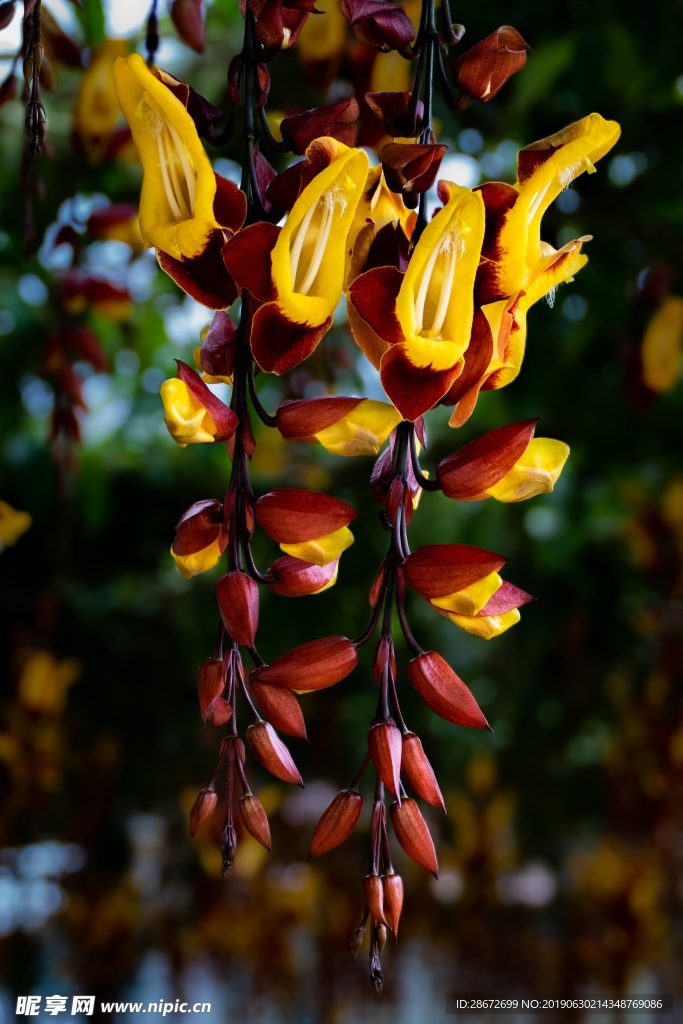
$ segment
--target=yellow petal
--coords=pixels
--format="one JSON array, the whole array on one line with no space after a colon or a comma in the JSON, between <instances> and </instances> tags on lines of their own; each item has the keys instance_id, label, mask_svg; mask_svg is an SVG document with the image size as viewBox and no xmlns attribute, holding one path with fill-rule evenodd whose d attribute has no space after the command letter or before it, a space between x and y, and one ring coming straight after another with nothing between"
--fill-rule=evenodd
<instances>
[{"instance_id":1,"label":"yellow petal","mask_svg":"<svg viewBox=\"0 0 683 1024\"><path fill-rule=\"evenodd\" d=\"M171 378L161 385L160 392L164 407L166 425L172 437L181 448L190 443L208 443L214 441L217 431L214 421L206 410L191 394L185 383L178 378Z\"/></svg>"},{"instance_id":2,"label":"yellow petal","mask_svg":"<svg viewBox=\"0 0 683 1024\"><path fill-rule=\"evenodd\" d=\"M324 12L324 17L309 17L300 33L297 42L297 54L300 60L318 62L329 60L340 54L345 48L347 29L347 23L339 8L338 0L317 0L316 9Z\"/></svg>"},{"instance_id":3,"label":"yellow petal","mask_svg":"<svg viewBox=\"0 0 683 1024\"><path fill-rule=\"evenodd\" d=\"M323 566L336 559L354 542L354 537L348 527L343 527L324 537L306 542L291 544L280 544L280 548L284 553L312 564Z\"/></svg>"},{"instance_id":4,"label":"yellow petal","mask_svg":"<svg viewBox=\"0 0 683 1024\"><path fill-rule=\"evenodd\" d=\"M58 714L64 707L67 691L81 673L81 665L74 659L69 659L59 662L48 651L37 651L30 654L24 664L18 683L18 698L22 705L32 711L47 714Z\"/></svg>"},{"instance_id":5,"label":"yellow petal","mask_svg":"<svg viewBox=\"0 0 683 1024\"><path fill-rule=\"evenodd\" d=\"M32 522L32 516L27 512L15 510L10 504L0 500L0 551L9 546L13 545L19 538L24 533L28 530Z\"/></svg>"},{"instance_id":6,"label":"yellow petal","mask_svg":"<svg viewBox=\"0 0 683 1024\"><path fill-rule=\"evenodd\" d=\"M424 230L412 254L397 298L396 313L405 334L407 355L413 365L420 367L430 367L436 371L448 369L454 366L464 353L469 343L474 310L473 289L484 233L485 208L481 194L455 185L448 185L451 197Z\"/></svg>"},{"instance_id":7,"label":"yellow petal","mask_svg":"<svg viewBox=\"0 0 683 1024\"><path fill-rule=\"evenodd\" d=\"M484 639L490 639L501 634L519 621L521 616L518 609L514 609L508 612L495 616L471 616L440 612L457 626Z\"/></svg>"},{"instance_id":8,"label":"yellow petal","mask_svg":"<svg viewBox=\"0 0 683 1024\"><path fill-rule=\"evenodd\" d=\"M354 410L330 426L315 434L315 438L324 448L332 453L345 456L362 455L376 455L384 442L394 428L401 420L401 416L395 408L388 403L372 400L364 400L358 404Z\"/></svg>"},{"instance_id":9,"label":"yellow petal","mask_svg":"<svg viewBox=\"0 0 683 1024\"><path fill-rule=\"evenodd\" d=\"M683 297L667 297L648 323L642 343L641 353L644 383L655 392L665 392L671 389L679 379L681 368L681 356L683 349Z\"/></svg>"},{"instance_id":10,"label":"yellow petal","mask_svg":"<svg viewBox=\"0 0 683 1024\"><path fill-rule=\"evenodd\" d=\"M316 141L317 148L326 148L332 157L331 161L306 187L295 203L272 251L272 276L278 295L278 301L290 321L317 327L334 313L342 294L347 237L366 181L368 158L362 150L352 149L330 138L325 137Z\"/></svg>"},{"instance_id":11,"label":"yellow petal","mask_svg":"<svg viewBox=\"0 0 683 1024\"><path fill-rule=\"evenodd\" d=\"M476 583L458 592L443 597L432 599L430 603L439 610L455 613L467 616L476 616L483 609L490 599L502 586L502 578L496 573L492 573Z\"/></svg>"},{"instance_id":12,"label":"yellow petal","mask_svg":"<svg viewBox=\"0 0 683 1024\"><path fill-rule=\"evenodd\" d=\"M539 494L552 491L556 482L569 455L570 449L564 442L548 438L533 438L522 457L513 468L495 485L487 491L489 495L502 502L512 502L525 500Z\"/></svg>"},{"instance_id":13,"label":"yellow petal","mask_svg":"<svg viewBox=\"0 0 683 1024\"><path fill-rule=\"evenodd\" d=\"M188 579L215 566L221 557L220 539L216 538L211 544L199 551L186 555L177 555L171 547L171 554L175 561L177 569L183 577Z\"/></svg>"},{"instance_id":14,"label":"yellow petal","mask_svg":"<svg viewBox=\"0 0 683 1024\"><path fill-rule=\"evenodd\" d=\"M114 79L121 108L129 124L140 155L144 173L140 203L140 232L146 245L155 247L178 259L195 257L204 250L210 234L219 227L214 216L213 207L216 190L215 174L201 143L194 123L184 105L145 63L140 55L135 54L125 59L119 58L114 67Z\"/></svg>"},{"instance_id":15,"label":"yellow petal","mask_svg":"<svg viewBox=\"0 0 683 1024\"><path fill-rule=\"evenodd\" d=\"M379 231L390 224L401 225L407 238L411 235L416 217L415 211L411 210L405 206L402 196L393 192L387 187L381 164L369 169L364 189L349 233L346 250L345 289L349 287L352 282L363 270L371 247Z\"/></svg>"}]
</instances>

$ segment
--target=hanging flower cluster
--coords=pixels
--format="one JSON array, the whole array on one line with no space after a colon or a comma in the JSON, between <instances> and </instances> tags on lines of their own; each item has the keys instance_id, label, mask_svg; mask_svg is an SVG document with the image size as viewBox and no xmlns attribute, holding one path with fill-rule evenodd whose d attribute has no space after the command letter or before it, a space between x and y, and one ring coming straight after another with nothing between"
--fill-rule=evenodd
<instances>
[{"instance_id":1,"label":"hanging flower cluster","mask_svg":"<svg viewBox=\"0 0 683 1024\"><path fill-rule=\"evenodd\" d=\"M341 0L340 11L359 43L417 62L412 90L369 94L363 98L390 138L375 167L355 144L359 105L348 99L285 119L280 141L274 140L265 110L270 84L268 62L295 41L315 8L309 0L246 0L243 50L229 67L230 127L237 107L243 114L243 156L240 188L215 174L199 136L218 142L220 113L189 87L135 55L116 60L114 83L144 168L139 221L143 241L156 249L160 265L184 290L217 313L195 356L196 369L182 362L160 390L168 429L178 445L224 442L233 466L226 496L198 499L178 521L171 553L182 576L188 577L223 565L216 587L218 630L214 647L199 671L200 716L225 730L216 766L191 811L192 834L216 811L218 775L224 771L223 867L227 874L236 849L235 791L244 828L270 849L269 820L249 784L245 739L255 760L282 781L301 784L301 776L280 734L306 736L297 694L333 686L355 670L359 647L374 641L373 675L378 695L376 714L368 724L367 753L353 781L334 798L314 830L310 855L317 856L345 841L359 821L363 803L361 781L371 765L376 778L371 813L369 871L363 882L363 912L351 946L355 957L370 926L370 981L382 990L381 952L388 932L398 933L404 886L393 865L389 829L409 856L429 873L438 871L435 847L415 797L445 810L442 793L422 744L402 714L394 628L397 621L411 654L404 675L430 709L456 726L489 727L469 688L436 651L424 651L409 626L406 599L412 590L460 629L490 640L516 623L530 596L503 577L506 556L455 542L410 549L408 531L422 491L440 490L453 501L522 501L553 489L569 453L566 443L537 436L535 419L492 430L441 460L431 478L422 471L419 454L427 445L423 414L445 404L455 428L471 415L481 392L508 385L521 370L528 308L584 266L583 237L556 249L541 240L542 215L561 191L607 152L618 139L619 126L595 113L519 152L515 185L492 182L470 189L450 181L438 181L439 210L431 217L427 201L445 151L433 132L433 84L438 78L446 101L454 110L491 99L526 60L527 43L506 25L445 66L442 53L463 37L443 0L437 27L434 0L424 0L416 29L400 5L379 0ZM376 456L370 482L391 540L369 591L370 621L355 641L338 633L301 644L267 664L258 651L259 587L290 597L318 594L335 584L342 554L353 541L354 509L331 495L284 486L257 497L248 469L256 446L251 420L253 413L287 440L321 445L333 454ZM354 340L379 374L388 402L339 395L285 402L272 416L260 405L256 373L285 374L306 359L325 338L344 294ZM282 552L265 571L257 569L251 548L255 530L262 530ZM277 175L254 142L258 133L264 148L303 157ZM175 3L174 21L196 37L195 14ZM220 381L233 386L229 406L217 398L209 386ZM239 320L226 311L239 298Z\"/></svg>"}]
</instances>

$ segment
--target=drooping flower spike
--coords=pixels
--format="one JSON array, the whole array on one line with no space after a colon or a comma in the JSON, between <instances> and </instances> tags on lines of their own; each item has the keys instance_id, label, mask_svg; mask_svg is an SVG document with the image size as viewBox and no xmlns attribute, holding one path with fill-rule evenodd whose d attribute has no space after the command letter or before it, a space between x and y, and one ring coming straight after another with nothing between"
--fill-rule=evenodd
<instances>
[{"instance_id":1,"label":"drooping flower spike","mask_svg":"<svg viewBox=\"0 0 683 1024\"><path fill-rule=\"evenodd\" d=\"M246 215L246 197L235 185L214 172L187 107L190 93L189 88L159 68L148 68L140 55L117 59L114 68L114 79L120 104L132 131L144 172L140 202L140 232L146 245L156 248L160 265L185 291L210 308L226 308L236 299L237 289L222 265L221 250L226 238L241 227Z\"/></svg>"},{"instance_id":2,"label":"drooping flower spike","mask_svg":"<svg viewBox=\"0 0 683 1024\"><path fill-rule=\"evenodd\" d=\"M307 157L322 167L303 189L281 229L263 222L243 229L225 246L225 263L234 279L261 304L254 314L251 329L251 350L261 369L278 374L288 371L310 355L331 325L334 312L342 295L347 239L367 176L368 158L363 151L349 148L331 137L324 137L308 146Z\"/></svg>"}]
</instances>

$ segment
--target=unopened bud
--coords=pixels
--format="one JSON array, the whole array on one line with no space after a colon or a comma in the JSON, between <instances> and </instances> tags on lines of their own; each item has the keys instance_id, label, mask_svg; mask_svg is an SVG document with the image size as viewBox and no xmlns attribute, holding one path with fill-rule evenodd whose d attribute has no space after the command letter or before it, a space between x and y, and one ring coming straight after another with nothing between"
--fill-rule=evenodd
<instances>
[{"instance_id":1,"label":"unopened bud","mask_svg":"<svg viewBox=\"0 0 683 1024\"><path fill-rule=\"evenodd\" d=\"M222 875L225 879L229 873L233 864L237 843L236 833L233 825L226 825L223 831L221 839L222 865Z\"/></svg>"},{"instance_id":2,"label":"unopened bud","mask_svg":"<svg viewBox=\"0 0 683 1024\"><path fill-rule=\"evenodd\" d=\"M194 804L190 813L190 833L193 838L194 836L213 813L216 807L218 798L214 789L203 789L199 794Z\"/></svg>"},{"instance_id":3,"label":"unopened bud","mask_svg":"<svg viewBox=\"0 0 683 1024\"><path fill-rule=\"evenodd\" d=\"M377 994L381 994L383 987L383 975L379 956L372 954L369 962L370 970L370 978L373 988Z\"/></svg>"},{"instance_id":4,"label":"unopened bud","mask_svg":"<svg viewBox=\"0 0 683 1024\"><path fill-rule=\"evenodd\" d=\"M387 927L383 924L379 922L375 924L374 933L375 940L378 948L378 953L380 956L386 943L387 935Z\"/></svg>"},{"instance_id":5,"label":"unopened bud","mask_svg":"<svg viewBox=\"0 0 683 1024\"><path fill-rule=\"evenodd\" d=\"M39 73L41 69L45 53L42 43L38 43L32 47L32 56L34 65L37 72Z\"/></svg>"},{"instance_id":6,"label":"unopened bud","mask_svg":"<svg viewBox=\"0 0 683 1024\"><path fill-rule=\"evenodd\" d=\"M366 929L365 921L354 931L351 942L351 956L353 962L356 958L362 946L365 937Z\"/></svg>"}]
</instances>

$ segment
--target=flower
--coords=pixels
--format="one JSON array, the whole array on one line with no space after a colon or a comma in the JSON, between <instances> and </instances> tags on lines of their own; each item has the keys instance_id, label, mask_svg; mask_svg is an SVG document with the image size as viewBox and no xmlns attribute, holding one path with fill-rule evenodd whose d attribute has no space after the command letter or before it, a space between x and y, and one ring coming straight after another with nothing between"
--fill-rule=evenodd
<instances>
[{"instance_id":1,"label":"flower","mask_svg":"<svg viewBox=\"0 0 683 1024\"><path fill-rule=\"evenodd\" d=\"M116 62L125 58L129 48L128 41L121 39L107 39L94 53L89 66L81 81L74 112L74 128L84 147L91 163L97 163L105 157L120 114L120 109L114 84L113 71Z\"/></svg>"},{"instance_id":2,"label":"flower","mask_svg":"<svg viewBox=\"0 0 683 1024\"><path fill-rule=\"evenodd\" d=\"M190 443L205 443L228 440L236 430L238 419L234 412L217 399L195 371L178 360L178 376L166 381L161 385L160 392L164 407L166 425L172 437L180 447L185 447Z\"/></svg>"},{"instance_id":3,"label":"flower","mask_svg":"<svg viewBox=\"0 0 683 1024\"><path fill-rule=\"evenodd\" d=\"M518 32L510 25L501 27L451 62L451 68L454 84L467 96L485 103L495 97L507 80L524 66L526 59L526 53L530 48Z\"/></svg>"},{"instance_id":4,"label":"flower","mask_svg":"<svg viewBox=\"0 0 683 1024\"><path fill-rule=\"evenodd\" d=\"M239 229L246 215L246 197L234 184L215 174L201 143L195 123L186 108L192 97L190 89L160 69L147 67L141 56L134 54L126 59L118 58L114 67L114 79L119 102L132 131L144 170L140 202L140 231L145 244L157 248L161 266L185 290L200 302L213 308L226 308L236 298L236 288L224 269L220 254L226 235Z\"/></svg>"},{"instance_id":5,"label":"flower","mask_svg":"<svg viewBox=\"0 0 683 1024\"><path fill-rule=\"evenodd\" d=\"M305 440L317 442L328 451L338 455L349 456L361 454L376 455L383 443L400 420L400 415L393 406L387 403L361 398L329 397L325 398L285 402L278 410L276 416L277 426L282 436L289 440Z\"/></svg>"},{"instance_id":6,"label":"flower","mask_svg":"<svg viewBox=\"0 0 683 1024\"><path fill-rule=\"evenodd\" d=\"M415 420L444 397L463 370L463 356L469 344L474 312L474 285L484 234L484 204L480 193L442 181L439 185L439 194L444 205L424 230L412 254L405 274L392 267L380 267L363 274L354 281L349 290L350 303L357 315L351 322L355 337L363 351L373 354L385 391L404 419Z\"/></svg>"},{"instance_id":7,"label":"flower","mask_svg":"<svg viewBox=\"0 0 683 1024\"><path fill-rule=\"evenodd\" d=\"M358 514L352 507L330 496L317 492L292 488L279 488L259 498L256 503L254 511L255 519L268 535L279 544L282 551L296 559L324 567L339 558L343 551L353 543L353 536L347 525Z\"/></svg>"},{"instance_id":8,"label":"flower","mask_svg":"<svg viewBox=\"0 0 683 1024\"><path fill-rule=\"evenodd\" d=\"M30 528L32 521L31 515L26 512L16 510L6 502L0 500L0 552L7 547L14 545L19 538Z\"/></svg>"},{"instance_id":9,"label":"flower","mask_svg":"<svg viewBox=\"0 0 683 1024\"><path fill-rule=\"evenodd\" d=\"M683 298L675 296L667 296L648 322L642 342L641 349L642 370L644 383L650 390L660 393L671 390L679 378L681 367L681 354L683 350Z\"/></svg>"},{"instance_id":10,"label":"flower","mask_svg":"<svg viewBox=\"0 0 683 1024\"><path fill-rule=\"evenodd\" d=\"M230 275L262 304L254 314L251 333L251 346L256 361L266 371L281 374L294 367L312 352L331 325L333 314L341 297L344 279L344 264L347 239L367 176L368 159L363 151L349 148L332 138L324 137L311 144L306 152L309 162L320 168L297 198L283 228L259 222L242 230L225 245L224 256Z\"/></svg>"},{"instance_id":11,"label":"flower","mask_svg":"<svg viewBox=\"0 0 683 1024\"><path fill-rule=\"evenodd\" d=\"M547 438L534 438L537 420L527 420L494 430L471 442L438 464L437 477L445 496L460 501L474 501L489 497L505 502L524 500L552 490L569 455L569 447L562 442Z\"/></svg>"},{"instance_id":12,"label":"flower","mask_svg":"<svg viewBox=\"0 0 683 1024\"><path fill-rule=\"evenodd\" d=\"M486 183L474 190L482 195L486 211L486 231L475 287L475 312L471 339L466 353L464 370L442 401L457 406L450 420L451 426L460 426L471 415L480 391L500 388L514 380L520 369L525 347L527 310L540 298L552 294L559 284L570 280L588 261L580 250L590 235L571 241L558 250L541 240L540 229L543 213L560 193L584 171L593 172L595 162L613 147L620 135L619 125L594 113L560 131L521 150L518 155L517 183L513 186L498 182Z\"/></svg>"},{"instance_id":13,"label":"flower","mask_svg":"<svg viewBox=\"0 0 683 1024\"><path fill-rule=\"evenodd\" d=\"M406 206L402 197L389 189L381 164L370 168L362 195L348 236L345 276L345 291L362 272L378 267L390 265L404 271L408 261L408 249L417 214ZM365 339L359 331L360 343ZM365 354L374 362L371 355Z\"/></svg>"},{"instance_id":14,"label":"flower","mask_svg":"<svg viewBox=\"0 0 683 1024\"><path fill-rule=\"evenodd\" d=\"M228 531L224 521L223 506L218 500L206 499L194 503L183 515L176 525L174 540L171 549L171 554L181 575L190 578L215 566L224 550L228 539Z\"/></svg>"}]
</instances>

